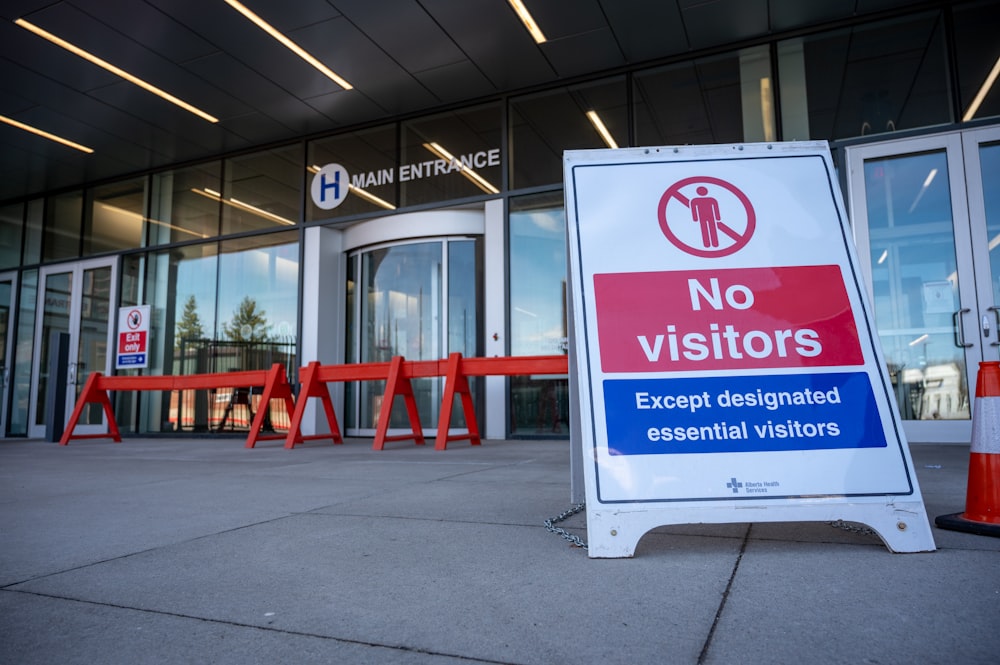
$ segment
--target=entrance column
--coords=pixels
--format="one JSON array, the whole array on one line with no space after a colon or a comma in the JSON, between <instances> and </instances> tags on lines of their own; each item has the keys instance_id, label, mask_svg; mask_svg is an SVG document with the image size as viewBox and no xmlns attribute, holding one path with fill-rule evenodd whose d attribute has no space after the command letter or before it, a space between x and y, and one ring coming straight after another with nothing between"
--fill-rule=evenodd
<instances>
[{"instance_id":1,"label":"entrance column","mask_svg":"<svg viewBox=\"0 0 1000 665\"><path fill-rule=\"evenodd\" d=\"M346 257L343 250L343 233L339 230L320 227L308 227L304 231L302 266L302 294L300 334L301 346L300 367L314 360L324 364L344 363L346 313L346 286L344 282ZM316 400L309 400L302 420L302 434L309 435L328 432L325 416L317 409ZM338 421L343 422L343 384L331 384L331 395Z\"/></svg>"}]
</instances>

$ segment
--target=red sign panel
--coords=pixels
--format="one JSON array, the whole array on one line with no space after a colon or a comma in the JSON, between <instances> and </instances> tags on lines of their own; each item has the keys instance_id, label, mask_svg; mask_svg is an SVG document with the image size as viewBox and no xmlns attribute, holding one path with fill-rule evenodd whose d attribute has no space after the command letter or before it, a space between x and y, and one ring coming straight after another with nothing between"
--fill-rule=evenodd
<instances>
[{"instance_id":1,"label":"red sign panel","mask_svg":"<svg viewBox=\"0 0 1000 665\"><path fill-rule=\"evenodd\" d=\"M143 330L134 332L123 332L119 333L118 354L146 353L146 340L147 332Z\"/></svg>"},{"instance_id":2,"label":"red sign panel","mask_svg":"<svg viewBox=\"0 0 1000 665\"><path fill-rule=\"evenodd\" d=\"M603 274L595 275L595 298L602 369L606 372L651 372L862 365L864 361L850 304L839 265Z\"/></svg>"}]
</instances>

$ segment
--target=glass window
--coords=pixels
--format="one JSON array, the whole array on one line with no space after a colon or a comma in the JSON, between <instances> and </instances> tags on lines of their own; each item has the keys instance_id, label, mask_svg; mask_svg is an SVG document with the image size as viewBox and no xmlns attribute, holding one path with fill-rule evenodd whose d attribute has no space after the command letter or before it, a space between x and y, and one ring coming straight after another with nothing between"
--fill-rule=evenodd
<instances>
[{"instance_id":1,"label":"glass window","mask_svg":"<svg viewBox=\"0 0 1000 665\"><path fill-rule=\"evenodd\" d=\"M70 193L49 197L46 202L43 238L43 260L50 261L79 257L81 246L81 230L83 206L83 191L79 190Z\"/></svg>"},{"instance_id":2,"label":"glass window","mask_svg":"<svg viewBox=\"0 0 1000 665\"><path fill-rule=\"evenodd\" d=\"M24 265L41 263L44 199L36 199L28 202L25 221L25 231L23 261Z\"/></svg>"},{"instance_id":3,"label":"glass window","mask_svg":"<svg viewBox=\"0 0 1000 665\"><path fill-rule=\"evenodd\" d=\"M83 252L85 256L100 253L142 247L142 237L143 221L147 203L146 196L147 179L143 177L94 188L88 192L89 204L84 222L83 243Z\"/></svg>"},{"instance_id":4,"label":"glass window","mask_svg":"<svg viewBox=\"0 0 1000 665\"><path fill-rule=\"evenodd\" d=\"M996 26L1000 20L1000 7L994 0L986 2L962 5L954 9L955 54L960 92L959 98L961 119L967 121L1000 115L1000 82L994 80L991 85L986 86L992 71L1000 65L1000 48L998 44Z\"/></svg>"},{"instance_id":5,"label":"glass window","mask_svg":"<svg viewBox=\"0 0 1000 665\"><path fill-rule=\"evenodd\" d=\"M741 65L740 54L734 53L686 62L637 73L633 78L637 145L675 145L743 142L746 136L742 103Z\"/></svg>"},{"instance_id":6,"label":"glass window","mask_svg":"<svg viewBox=\"0 0 1000 665\"><path fill-rule=\"evenodd\" d=\"M149 220L148 241L151 246L218 236L221 203L220 182L220 162L212 162L183 169L174 170L158 174L153 177L151 215Z\"/></svg>"},{"instance_id":7,"label":"glass window","mask_svg":"<svg viewBox=\"0 0 1000 665\"><path fill-rule=\"evenodd\" d=\"M510 340L512 355L552 355L566 353L568 341L566 231L562 192L511 199L509 224ZM510 379L510 395L512 435L567 433L569 416L568 381L562 378L538 378L519 376Z\"/></svg>"},{"instance_id":8,"label":"glass window","mask_svg":"<svg viewBox=\"0 0 1000 665\"><path fill-rule=\"evenodd\" d=\"M264 152L227 159L224 170L225 178L222 203L222 233L227 234L269 229L285 226L294 226L298 221L301 204L302 162L302 144L289 146Z\"/></svg>"},{"instance_id":9,"label":"glass window","mask_svg":"<svg viewBox=\"0 0 1000 665\"><path fill-rule=\"evenodd\" d=\"M0 269L15 268L21 265L21 242L24 223L24 207L23 203L19 203L0 207Z\"/></svg>"},{"instance_id":10,"label":"glass window","mask_svg":"<svg viewBox=\"0 0 1000 665\"><path fill-rule=\"evenodd\" d=\"M28 427L32 364L33 359L38 280L38 270L31 270L21 273L18 307L17 337L14 353L14 366L11 378L11 405L8 420L8 433L12 436L27 436Z\"/></svg>"},{"instance_id":11,"label":"glass window","mask_svg":"<svg viewBox=\"0 0 1000 665\"><path fill-rule=\"evenodd\" d=\"M585 149L628 146L628 117L626 104L627 92L624 76L612 79L549 91L512 100L510 107L511 141L511 181L513 189L560 183L563 178L563 151L569 149Z\"/></svg>"},{"instance_id":12,"label":"glass window","mask_svg":"<svg viewBox=\"0 0 1000 665\"><path fill-rule=\"evenodd\" d=\"M335 209L322 209L313 204L312 195L308 196L306 220L311 221L343 216L392 210L397 208L397 134L396 125L390 125L323 139L311 142L308 147L307 188L321 167L331 164L339 164L345 168L350 177L349 195Z\"/></svg>"},{"instance_id":13,"label":"glass window","mask_svg":"<svg viewBox=\"0 0 1000 665\"><path fill-rule=\"evenodd\" d=\"M150 254L139 266L134 266L144 281L145 303L151 306L150 344L148 373L166 375L210 372L211 359L206 340L214 337L216 290L218 275L218 246L215 242L188 246ZM204 391L192 393L143 393L140 397L144 419L140 427L144 431L171 431L185 429L208 430L208 395Z\"/></svg>"},{"instance_id":14,"label":"glass window","mask_svg":"<svg viewBox=\"0 0 1000 665\"><path fill-rule=\"evenodd\" d=\"M950 109L946 49L940 12L934 12L830 32L778 44L784 138L833 140L952 122Z\"/></svg>"},{"instance_id":15,"label":"glass window","mask_svg":"<svg viewBox=\"0 0 1000 665\"><path fill-rule=\"evenodd\" d=\"M402 127L402 143L399 176L402 205L409 206L440 201L499 193L501 185L501 113L498 103L422 118L404 123Z\"/></svg>"},{"instance_id":16,"label":"glass window","mask_svg":"<svg viewBox=\"0 0 1000 665\"><path fill-rule=\"evenodd\" d=\"M298 259L298 235L296 231L222 242L220 249L218 315L218 338L239 341L295 340L297 327Z\"/></svg>"}]
</instances>

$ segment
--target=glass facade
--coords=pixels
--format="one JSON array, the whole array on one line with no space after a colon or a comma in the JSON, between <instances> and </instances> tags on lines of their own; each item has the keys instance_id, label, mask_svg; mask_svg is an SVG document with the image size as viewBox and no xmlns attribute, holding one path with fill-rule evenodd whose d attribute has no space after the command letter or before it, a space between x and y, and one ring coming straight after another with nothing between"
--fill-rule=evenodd
<instances>
[{"instance_id":1,"label":"glass facade","mask_svg":"<svg viewBox=\"0 0 1000 665\"><path fill-rule=\"evenodd\" d=\"M568 346L567 270L566 228L562 192L556 192L513 199L510 206L509 225L509 320L512 355L556 355L566 353ZM511 433L515 435L530 435L567 432L569 418L568 381L564 378L524 376L515 376L510 379Z\"/></svg>"},{"instance_id":2,"label":"glass facade","mask_svg":"<svg viewBox=\"0 0 1000 665\"><path fill-rule=\"evenodd\" d=\"M489 102L284 145L0 206L0 270L17 270L17 320L8 320L13 362L8 403L7 434L26 434L38 302L39 268L105 254L120 261L120 304L150 304L153 309L149 373L184 373L267 367L271 361L284 362L292 376L298 366L302 243L307 225L347 226L400 212L503 198L506 207L504 242L506 352L513 355L564 354L567 342L565 224L562 206L562 152L568 149L810 139L840 141L1000 116L1000 91L985 84L998 59L991 23L996 3L972 2L945 11L929 11L783 38L726 52L717 50ZM484 354L483 238L426 239L420 229L404 229L393 246L371 246L349 257L346 281L346 361L373 361L398 353L410 358L444 357L454 349L468 355ZM509 433L518 437L566 432L568 415L566 379L516 376L508 381ZM136 430L153 432L218 428L217 395L144 395L129 407ZM309 194L314 173L327 164L340 164L349 173L348 197L334 209L317 208ZM347 392L357 409L348 412L348 426L369 426L377 387L363 394ZM902 253L915 251L912 233L883 239ZM437 389L428 382L422 416L432 423ZM879 275L877 291L905 288L905 279ZM893 303L883 316L903 316L898 295L887 295ZM899 235L901 216L894 224L876 233ZM996 150L983 149L981 159L991 165Z\"/></svg>"}]
</instances>

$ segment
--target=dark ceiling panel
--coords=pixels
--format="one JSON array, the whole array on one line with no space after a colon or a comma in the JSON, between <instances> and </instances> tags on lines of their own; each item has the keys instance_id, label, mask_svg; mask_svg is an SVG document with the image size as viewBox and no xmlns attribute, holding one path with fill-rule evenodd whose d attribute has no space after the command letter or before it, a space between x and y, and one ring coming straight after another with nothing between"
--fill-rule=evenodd
<instances>
[{"instance_id":1,"label":"dark ceiling panel","mask_svg":"<svg viewBox=\"0 0 1000 665\"><path fill-rule=\"evenodd\" d=\"M769 18L772 30L782 31L794 28L805 27L828 21L838 20L853 15L855 2L845 2L841 0L810 0L806 2L799 0L770 0Z\"/></svg>"},{"instance_id":2,"label":"dark ceiling panel","mask_svg":"<svg viewBox=\"0 0 1000 665\"><path fill-rule=\"evenodd\" d=\"M555 73L544 57L541 50L525 29L507 3L455 2L451 0L423 0L424 6L432 16L452 37L458 45L493 84L499 90L515 89L553 80Z\"/></svg>"},{"instance_id":3,"label":"dark ceiling panel","mask_svg":"<svg viewBox=\"0 0 1000 665\"><path fill-rule=\"evenodd\" d=\"M588 32L607 28L607 22L598 0L530 0L524 3L548 41L556 41Z\"/></svg>"},{"instance_id":4,"label":"dark ceiling panel","mask_svg":"<svg viewBox=\"0 0 1000 665\"><path fill-rule=\"evenodd\" d=\"M86 2L79 5L80 10L90 15L119 33L128 37L172 62L180 63L204 56L217 50L215 46L206 41L176 21L168 14L146 3L133 0L101 0L101 2Z\"/></svg>"},{"instance_id":5,"label":"dark ceiling panel","mask_svg":"<svg viewBox=\"0 0 1000 665\"><path fill-rule=\"evenodd\" d=\"M290 2L274 2L274 0L242 0L242 4L276 28L286 34L303 27L328 20L340 16L340 12L328 0L294 0ZM232 8L225 8L238 17L238 12ZM223 0L217 0L221 5Z\"/></svg>"},{"instance_id":6,"label":"dark ceiling panel","mask_svg":"<svg viewBox=\"0 0 1000 665\"><path fill-rule=\"evenodd\" d=\"M559 76L569 78L590 72L606 70L621 67L626 63L614 37L609 29L604 28L584 33L541 44L543 51Z\"/></svg>"},{"instance_id":7,"label":"dark ceiling panel","mask_svg":"<svg viewBox=\"0 0 1000 665\"><path fill-rule=\"evenodd\" d=\"M602 0L602 7L608 18L612 30L628 63L635 63L685 52L690 48L681 18L681 14L676 2L641 0Z\"/></svg>"},{"instance_id":8,"label":"dark ceiling panel","mask_svg":"<svg viewBox=\"0 0 1000 665\"><path fill-rule=\"evenodd\" d=\"M678 0L692 49L700 49L748 39L768 34L768 0Z\"/></svg>"},{"instance_id":9,"label":"dark ceiling panel","mask_svg":"<svg viewBox=\"0 0 1000 665\"><path fill-rule=\"evenodd\" d=\"M424 71L414 74L416 78L442 102L456 102L461 100L487 96L494 93L495 89L478 68L468 61L464 61Z\"/></svg>"},{"instance_id":10,"label":"dark ceiling panel","mask_svg":"<svg viewBox=\"0 0 1000 665\"><path fill-rule=\"evenodd\" d=\"M342 13L374 43L380 45L390 57L411 74L455 64L467 60L465 55L441 28L415 0L381 0L377 3L370 0L336 0L335 4Z\"/></svg>"}]
</instances>

